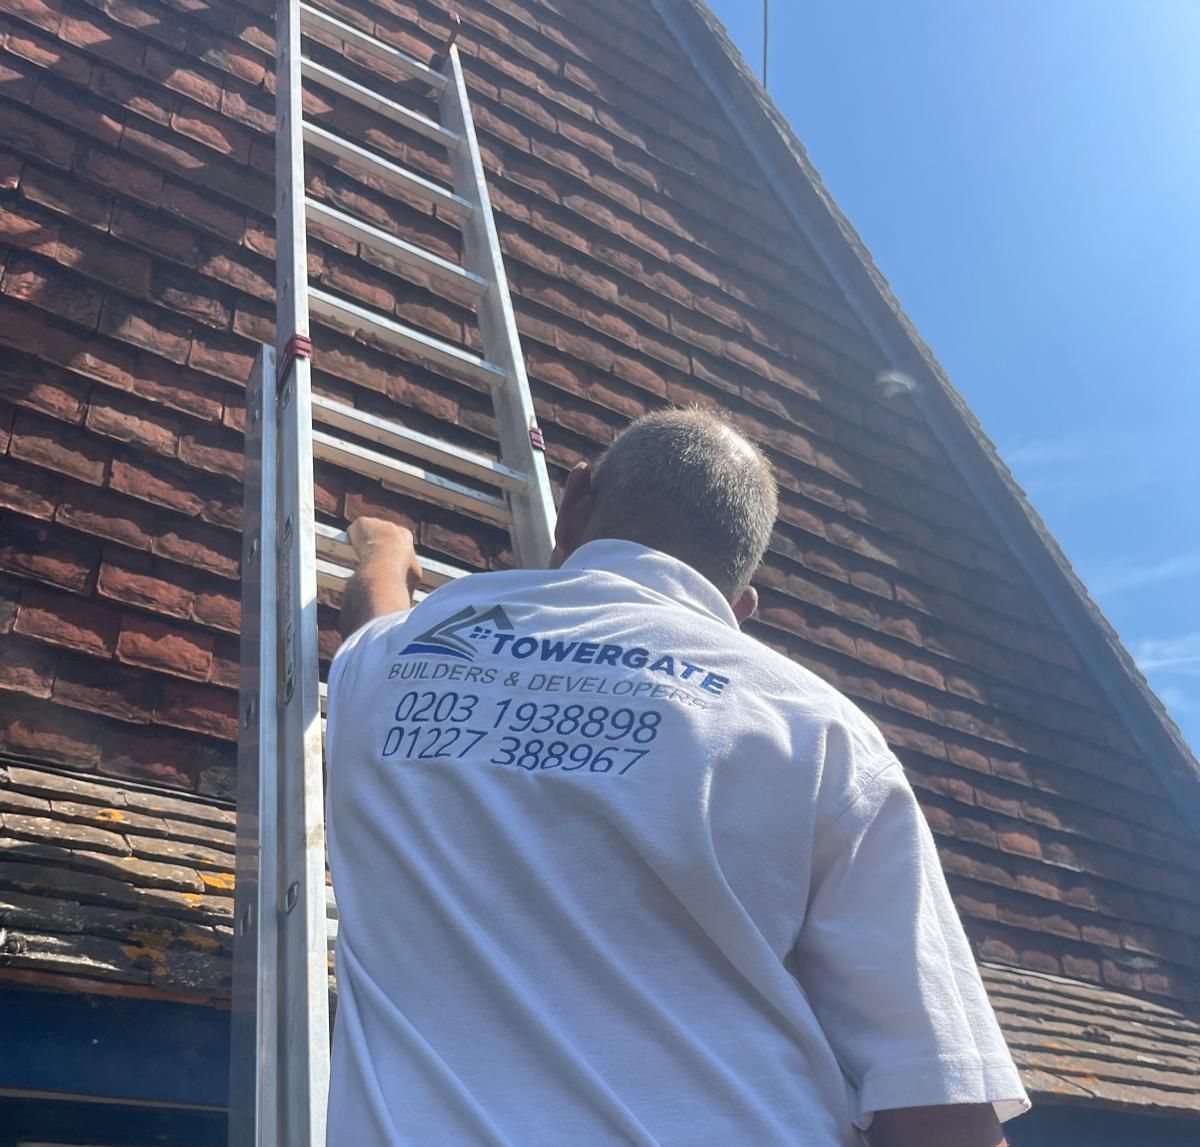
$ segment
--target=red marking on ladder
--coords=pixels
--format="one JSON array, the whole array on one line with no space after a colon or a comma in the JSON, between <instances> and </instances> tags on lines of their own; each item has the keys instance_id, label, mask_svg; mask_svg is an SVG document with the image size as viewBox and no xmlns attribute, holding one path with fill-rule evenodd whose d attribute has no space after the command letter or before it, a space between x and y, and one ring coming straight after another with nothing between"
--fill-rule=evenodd
<instances>
[{"instance_id":1,"label":"red marking on ladder","mask_svg":"<svg viewBox=\"0 0 1200 1147\"><path fill-rule=\"evenodd\" d=\"M312 358L312 340L307 336L298 333L292 335L280 354L276 378L277 386L282 384L296 359L303 358Z\"/></svg>"},{"instance_id":2,"label":"red marking on ladder","mask_svg":"<svg viewBox=\"0 0 1200 1147\"><path fill-rule=\"evenodd\" d=\"M541 429L535 426L530 428L529 434L532 447L536 450L544 452L545 448L545 443L543 433Z\"/></svg>"}]
</instances>

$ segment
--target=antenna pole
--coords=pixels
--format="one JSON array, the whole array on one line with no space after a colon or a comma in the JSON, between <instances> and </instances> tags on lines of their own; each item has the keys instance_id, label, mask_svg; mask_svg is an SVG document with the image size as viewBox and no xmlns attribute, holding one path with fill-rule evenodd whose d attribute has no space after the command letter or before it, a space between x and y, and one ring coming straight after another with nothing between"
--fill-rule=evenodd
<instances>
[{"instance_id":1,"label":"antenna pole","mask_svg":"<svg viewBox=\"0 0 1200 1147\"><path fill-rule=\"evenodd\" d=\"M769 0L763 0L763 31L762 35L763 45L762 68L762 81L764 89L767 87L768 75L769 11Z\"/></svg>"}]
</instances>

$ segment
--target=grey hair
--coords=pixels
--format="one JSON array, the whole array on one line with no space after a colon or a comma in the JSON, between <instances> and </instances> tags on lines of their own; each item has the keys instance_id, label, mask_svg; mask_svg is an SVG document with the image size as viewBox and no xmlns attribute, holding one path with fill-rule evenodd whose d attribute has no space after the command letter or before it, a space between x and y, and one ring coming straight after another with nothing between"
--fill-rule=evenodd
<instances>
[{"instance_id":1,"label":"grey hair","mask_svg":"<svg viewBox=\"0 0 1200 1147\"><path fill-rule=\"evenodd\" d=\"M661 550L696 568L732 599L746 588L768 545L778 510L777 486L770 465L761 450L721 415L699 408L663 410L640 417L623 430L594 465L591 482L596 501L595 526L608 536L622 537Z\"/></svg>"}]
</instances>

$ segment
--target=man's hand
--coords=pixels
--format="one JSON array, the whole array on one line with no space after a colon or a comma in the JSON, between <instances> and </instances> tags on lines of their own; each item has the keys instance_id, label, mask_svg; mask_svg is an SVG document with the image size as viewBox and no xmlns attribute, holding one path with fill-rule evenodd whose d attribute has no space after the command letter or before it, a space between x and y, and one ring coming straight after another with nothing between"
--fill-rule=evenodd
<instances>
[{"instance_id":1,"label":"man's hand","mask_svg":"<svg viewBox=\"0 0 1200 1147\"><path fill-rule=\"evenodd\" d=\"M866 1137L870 1147L1005 1147L1006 1139L990 1103L919 1107L880 1111L876 1113Z\"/></svg>"},{"instance_id":2,"label":"man's hand","mask_svg":"<svg viewBox=\"0 0 1200 1147\"><path fill-rule=\"evenodd\" d=\"M416 557L413 534L408 528L383 519L363 516L351 523L347 531L349 541L361 562L371 553L382 549L407 562L418 578L420 574L420 567Z\"/></svg>"},{"instance_id":3,"label":"man's hand","mask_svg":"<svg viewBox=\"0 0 1200 1147\"><path fill-rule=\"evenodd\" d=\"M340 626L343 639L375 618L411 608L412 594L421 578L422 572L415 550L412 532L403 526L377 518L361 517L350 524L347 533L359 561L357 571L347 584L343 597Z\"/></svg>"}]
</instances>

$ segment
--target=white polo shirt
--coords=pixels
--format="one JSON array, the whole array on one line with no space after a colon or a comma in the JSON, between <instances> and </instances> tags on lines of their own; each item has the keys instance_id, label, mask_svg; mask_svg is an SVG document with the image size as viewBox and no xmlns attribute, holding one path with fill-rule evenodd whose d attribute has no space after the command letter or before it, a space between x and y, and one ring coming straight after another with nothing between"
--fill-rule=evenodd
<instances>
[{"instance_id":1,"label":"white polo shirt","mask_svg":"<svg viewBox=\"0 0 1200 1147\"><path fill-rule=\"evenodd\" d=\"M365 625L343 645L331 669L328 738L330 855L340 916L329 1143L338 1147L609 1147L850 1147L878 1109L990 1100L1003 1120L1028 1107L945 885L930 834L898 763L872 722L826 683L740 632L728 604L705 578L672 557L625 541L587 543L558 571L491 572L444 586L413 610Z\"/></svg>"}]
</instances>

